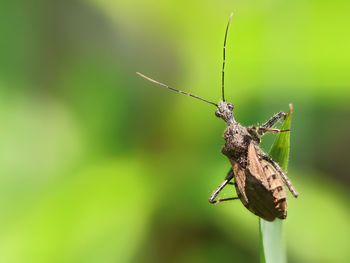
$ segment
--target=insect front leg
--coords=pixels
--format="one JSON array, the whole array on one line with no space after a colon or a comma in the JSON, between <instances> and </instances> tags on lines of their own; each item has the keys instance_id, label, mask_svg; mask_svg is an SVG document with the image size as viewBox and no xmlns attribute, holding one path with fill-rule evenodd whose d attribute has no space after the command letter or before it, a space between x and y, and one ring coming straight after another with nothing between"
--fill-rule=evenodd
<instances>
[{"instance_id":1,"label":"insect front leg","mask_svg":"<svg viewBox=\"0 0 350 263\"><path fill-rule=\"evenodd\" d=\"M293 186L291 182L283 170L279 165L279 164L272 159L272 158L266 155L261 155L263 159L264 159L273 165L274 168L278 171L289 190L296 199L298 196L298 194Z\"/></svg>"},{"instance_id":2,"label":"insect front leg","mask_svg":"<svg viewBox=\"0 0 350 263\"><path fill-rule=\"evenodd\" d=\"M250 126L246 129L248 129L248 132L253 133L251 132L255 132L260 136L261 136L268 132L275 133L277 134L281 132L286 132L291 131L288 129L284 130L271 128L259 127L254 126Z\"/></svg>"},{"instance_id":3,"label":"insect front leg","mask_svg":"<svg viewBox=\"0 0 350 263\"><path fill-rule=\"evenodd\" d=\"M272 126L277 123L281 118L284 118L285 119L287 115L285 112L280 112L276 114L261 127L268 128L274 127Z\"/></svg>"},{"instance_id":4,"label":"insect front leg","mask_svg":"<svg viewBox=\"0 0 350 263\"><path fill-rule=\"evenodd\" d=\"M276 114L261 127L252 126L248 127L247 128L248 132L252 135L255 140L259 142L260 140L259 136L260 137L264 135L264 134L268 132L275 133L286 132L291 130L285 130L275 129L271 128L282 118L286 119L287 114L283 112L280 112Z\"/></svg>"},{"instance_id":5,"label":"insect front leg","mask_svg":"<svg viewBox=\"0 0 350 263\"><path fill-rule=\"evenodd\" d=\"M283 132L287 132L291 130L287 129L289 130L284 130L269 128L261 127L251 126L250 126L246 128L248 132L252 137L252 139L258 143L262 142L261 141L261 138L265 133L270 132L278 134L278 133Z\"/></svg>"},{"instance_id":6,"label":"insect front leg","mask_svg":"<svg viewBox=\"0 0 350 263\"><path fill-rule=\"evenodd\" d=\"M227 198L216 200L215 199L217 196L221 191L227 184L232 184L234 183L230 182L233 178L234 176L233 169L231 168L228 173L224 181L213 193L210 197L209 200L210 203L213 204L225 201L234 200L238 199L238 197Z\"/></svg>"}]
</instances>

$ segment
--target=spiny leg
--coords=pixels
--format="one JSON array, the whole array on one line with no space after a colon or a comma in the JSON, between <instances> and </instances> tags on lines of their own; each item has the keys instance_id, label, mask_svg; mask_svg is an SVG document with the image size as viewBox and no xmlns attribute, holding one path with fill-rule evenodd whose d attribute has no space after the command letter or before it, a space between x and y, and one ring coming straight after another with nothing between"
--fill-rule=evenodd
<instances>
[{"instance_id":1,"label":"spiny leg","mask_svg":"<svg viewBox=\"0 0 350 263\"><path fill-rule=\"evenodd\" d=\"M280 112L276 114L269 120L264 124L263 125L262 127L266 128L270 128L275 124L282 118L284 118L285 119L287 115L285 112Z\"/></svg>"},{"instance_id":2,"label":"spiny leg","mask_svg":"<svg viewBox=\"0 0 350 263\"><path fill-rule=\"evenodd\" d=\"M262 155L262 158L271 163L277 171L278 171L289 190L296 199L298 196L298 194L293 186L291 182L287 176L277 162L276 162L270 157L266 155Z\"/></svg>"},{"instance_id":3,"label":"spiny leg","mask_svg":"<svg viewBox=\"0 0 350 263\"><path fill-rule=\"evenodd\" d=\"M273 117L260 127L255 126L251 126L247 127L248 132L252 135L253 139L259 143L260 143L260 137L264 135L264 134L268 132L277 133L291 131L289 130L283 130L270 128L274 125L282 118L286 118L287 114L283 112L280 112L276 114Z\"/></svg>"},{"instance_id":4,"label":"spiny leg","mask_svg":"<svg viewBox=\"0 0 350 263\"><path fill-rule=\"evenodd\" d=\"M254 126L251 126L247 127L247 130L252 137L252 139L258 143L259 143L261 142L261 138L265 133L270 132L278 134L278 133L282 132L286 132L290 131L289 129L285 130L275 129L271 128L259 127Z\"/></svg>"},{"instance_id":5,"label":"spiny leg","mask_svg":"<svg viewBox=\"0 0 350 263\"><path fill-rule=\"evenodd\" d=\"M249 131L254 131L260 135L260 136L263 135L268 132L275 133L277 134L281 132L287 132L291 130L287 129L285 130L270 128L262 127L250 126L248 128Z\"/></svg>"},{"instance_id":6,"label":"spiny leg","mask_svg":"<svg viewBox=\"0 0 350 263\"><path fill-rule=\"evenodd\" d=\"M227 198L216 200L215 199L217 196L221 191L227 184L232 184L234 183L230 182L234 176L233 169L231 168L228 173L224 181L213 193L210 197L209 200L209 202L213 204L225 201L240 199L237 197Z\"/></svg>"}]
</instances>

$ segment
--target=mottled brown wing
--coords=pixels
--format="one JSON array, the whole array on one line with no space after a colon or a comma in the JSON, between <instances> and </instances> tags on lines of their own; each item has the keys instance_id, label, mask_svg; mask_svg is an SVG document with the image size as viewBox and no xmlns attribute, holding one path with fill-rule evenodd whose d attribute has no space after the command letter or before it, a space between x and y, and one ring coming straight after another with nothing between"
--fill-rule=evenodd
<instances>
[{"instance_id":1,"label":"mottled brown wing","mask_svg":"<svg viewBox=\"0 0 350 263\"><path fill-rule=\"evenodd\" d=\"M237 195L240 199L243 204L243 205L247 206L248 202L248 199L245 192L245 180L246 182L245 168L241 167L238 163L234 162L235 163L232 163L234 175L236 192L237 192Z\"/></svg>"},{"instance_id":2,"label":"mottled brown wing","mask_svg":"<svg viewBox=\"0 0 350 263\"><path fill-rule=\"evenodd\" d=\"M282 219L286 218L287 209L286 202L286 192L283 186L283 183L275 168L268 162L258 156L255 149L255 145L251 143L248 148L248 163L246 168L244 171L245 175L244 192L248 202L245 206L252 212L262 218L268 221L272 221L277 217Z\"/></svg>"},{"instance_id":3,"label":"mottled brown wing","mask_svg":"<svg viewBox=\"0 0 350 263\"><path fill-rule=\"evenodd\" d=\"M261 166L263 167L270 192L272 193L276 212L276 217L277 217L281 219L285 219L287 215L287 195L282 178L272 164L265 160L261 160Z\"/></svg>"}]
</instances>

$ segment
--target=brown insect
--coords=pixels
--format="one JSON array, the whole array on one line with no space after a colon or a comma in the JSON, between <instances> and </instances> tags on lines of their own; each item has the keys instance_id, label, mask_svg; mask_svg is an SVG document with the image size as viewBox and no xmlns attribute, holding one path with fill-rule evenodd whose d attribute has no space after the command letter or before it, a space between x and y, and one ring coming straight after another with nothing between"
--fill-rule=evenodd
<instances>
[{"instance_id":1,"label":"brown insect","mask_svg":"<svg viewBox=\"0 0 350 263\"><path fill-rule=\"evenodd\" d=\"M245 127L236 122L233 113L233 104L225 102L224 93L224 82L225 52L227 35L229 26L233 13L232 13L227 24L224 41L223 54L222 81L222 100L217 104L192 94L179 90L173 88L167 85L154 80L142 74L137 72L138 75L154 83L180 93L193 97L211 104L217 106L216 116L224 120L228 126L224 133L224 138L226 142L221 152L227 156L232 166L223 182L213 193L209 199L209 203L215 203L232 200L240 199L244 206L254 214L268 221L272 221L276 218L285 219L287 215L287 195L283 184L286 185L294 197L298 196L287 176L278 163L271 158L260 149L259 144L263 135L268 132L276 133L285 132L289 132L289 130L281 130L272 128L281 118L285 118L287 114L283 112L279 112L268 121L260 127L251 126ZM216 200L216 198L222 189L229 184L234 184L237 192L237 197L220 199ZM292 109L290 104L290 111Z\"/></svg>"}]
</instances>

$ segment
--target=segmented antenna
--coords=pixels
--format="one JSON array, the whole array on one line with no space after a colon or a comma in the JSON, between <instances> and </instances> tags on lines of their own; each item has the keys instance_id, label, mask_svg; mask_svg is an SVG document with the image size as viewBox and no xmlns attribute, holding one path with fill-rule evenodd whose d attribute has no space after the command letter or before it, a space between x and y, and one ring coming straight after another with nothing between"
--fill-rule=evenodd
<instances>
[{"instance_id":1,"label":"segmented antenna","mask_svg":"<svg viewBox=\"0 0 350 263\"><path fill-rule=\"evenodd\" d=\"M223 101L225 101L224 92L224 76L225 60L225 56L226 42L228 30L230 24L231 18L232 20L233 13L231 13L228 21L225 34L223 50L223 59L222 76L222 97Z\"/></svg>"},{"instance_id":2,"label":"segmented antenna","mask_svg":"<svg viewBox=\"0 0 350 263\"><path fill-rule=\"evenodd\" d=\"M203 101L209 103L217 107L219 106L215 103L199 97L195 95L179 90L171 87L167 85L152 79L142 74L143 73L136 72L138 75L144 78L149 81L161 86L169 89L176 92L190 96Z\"/></svg>"}]
</instances>

